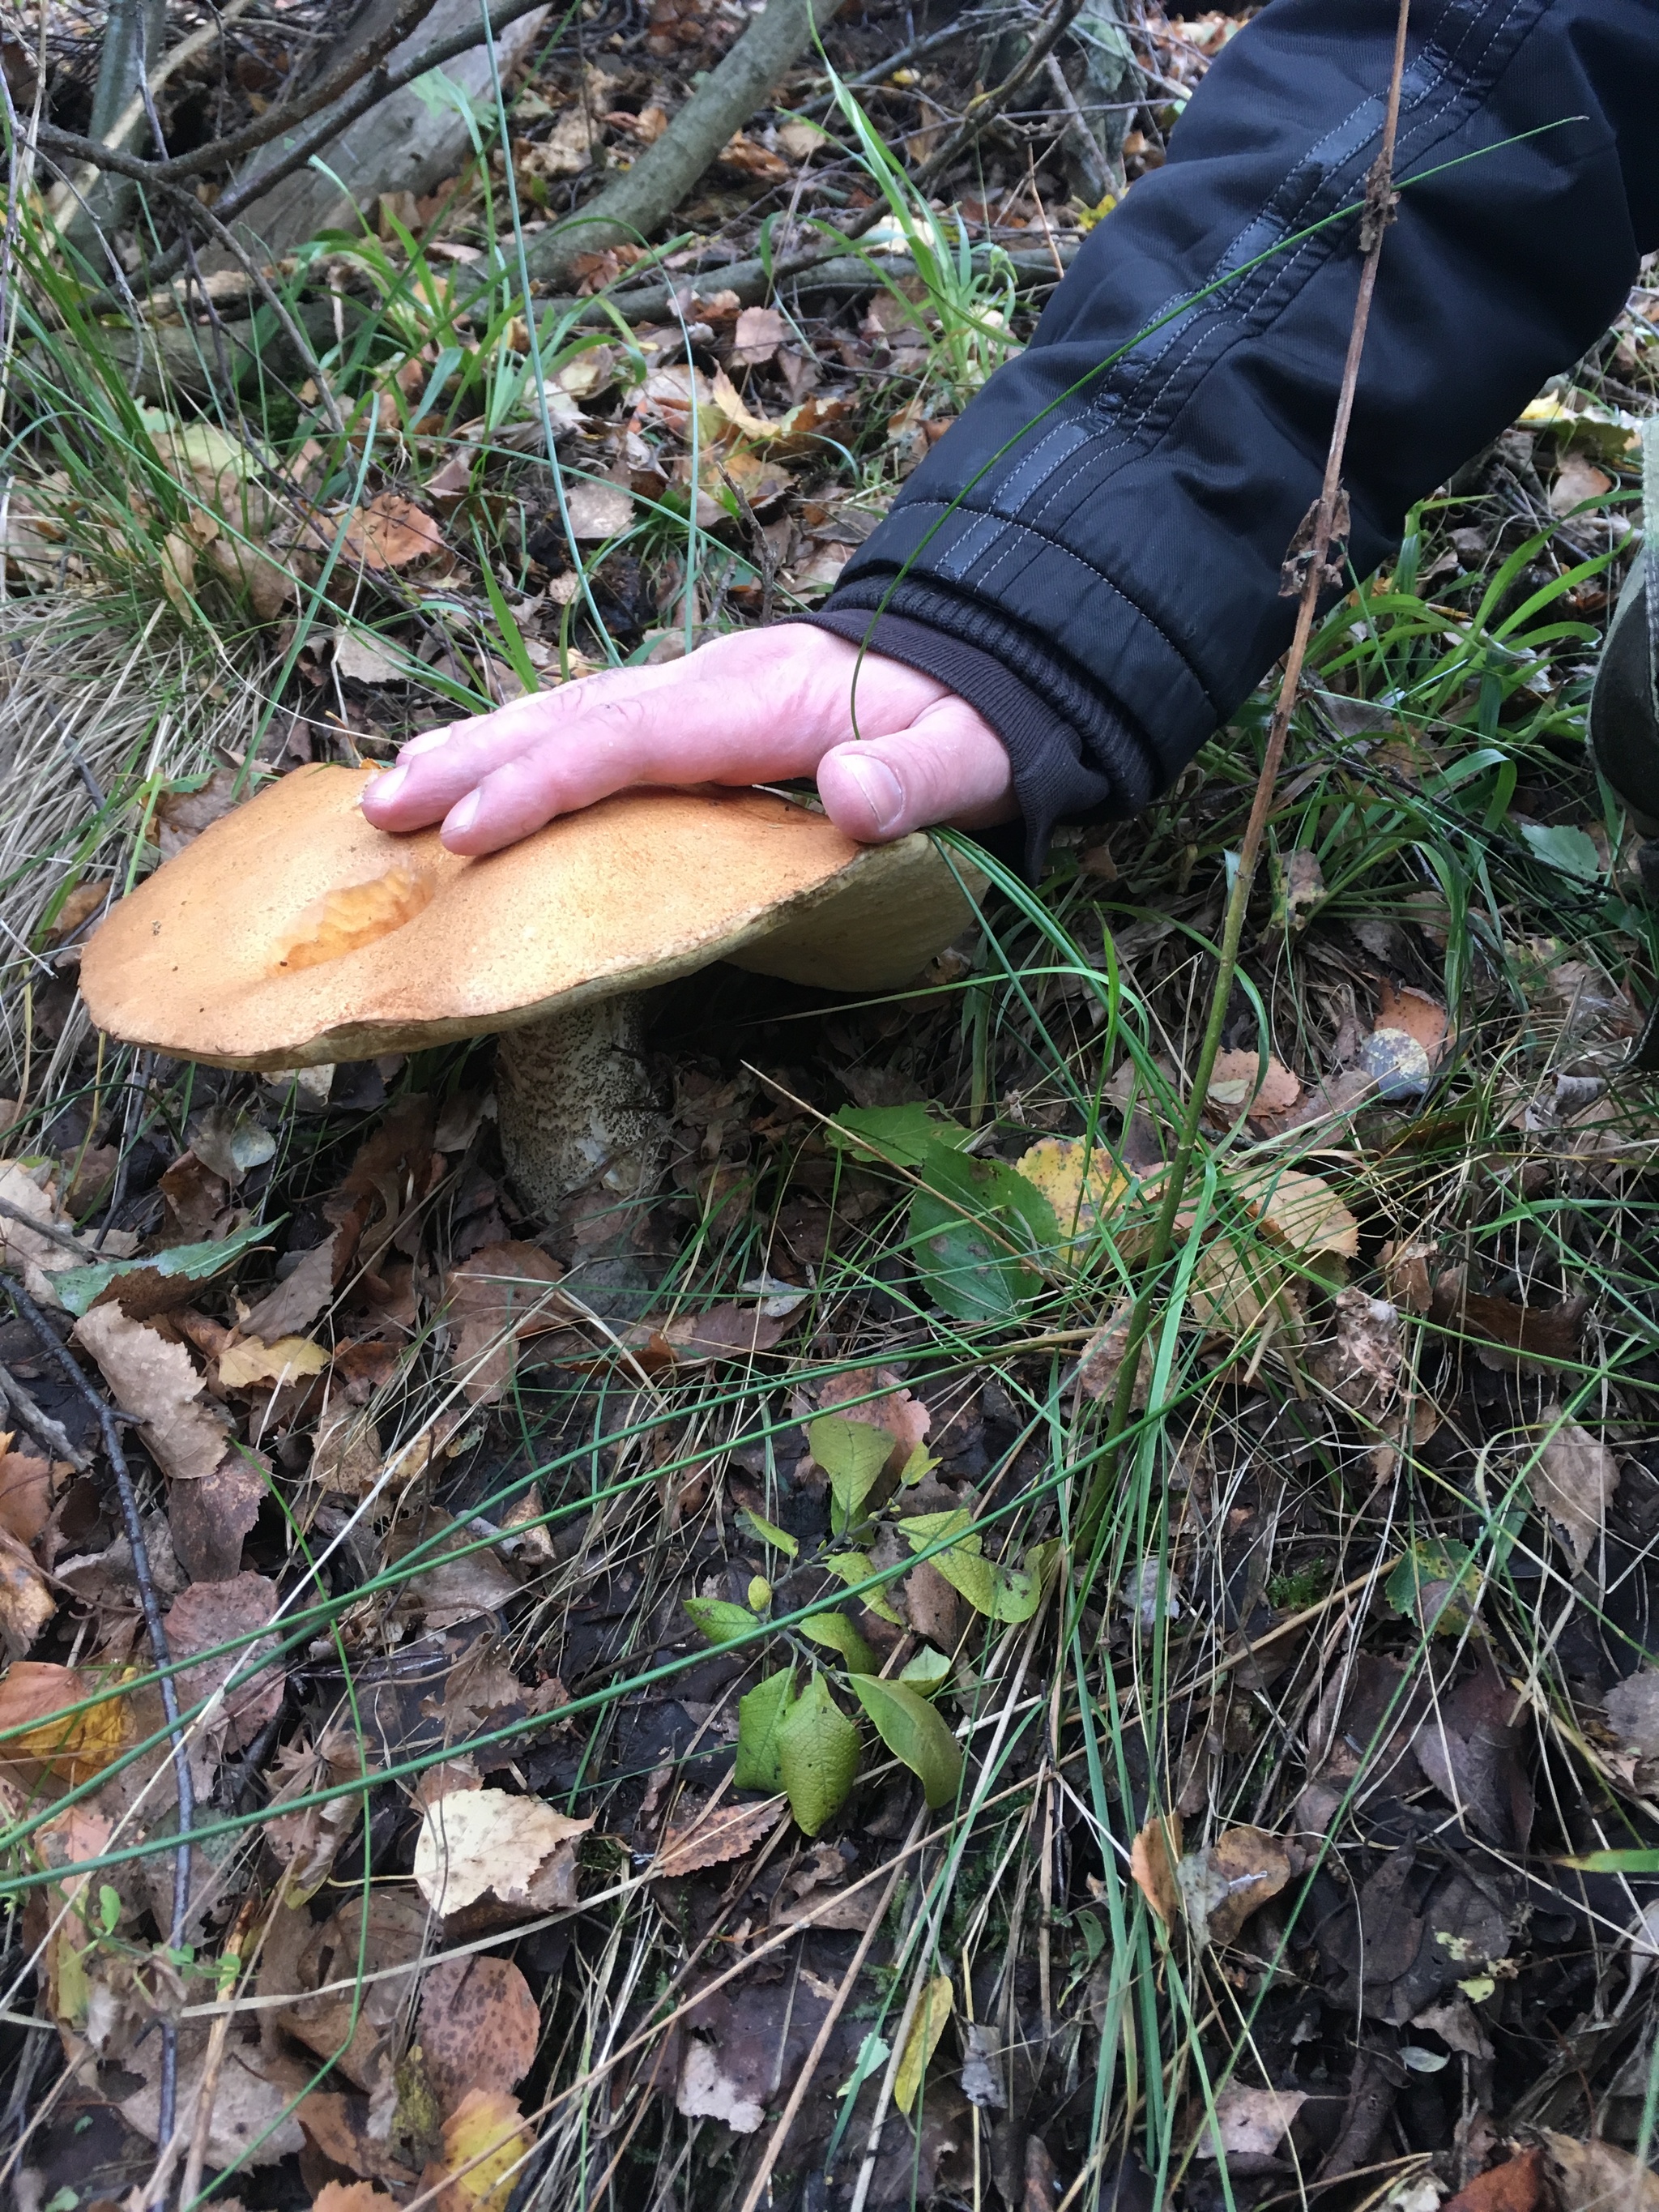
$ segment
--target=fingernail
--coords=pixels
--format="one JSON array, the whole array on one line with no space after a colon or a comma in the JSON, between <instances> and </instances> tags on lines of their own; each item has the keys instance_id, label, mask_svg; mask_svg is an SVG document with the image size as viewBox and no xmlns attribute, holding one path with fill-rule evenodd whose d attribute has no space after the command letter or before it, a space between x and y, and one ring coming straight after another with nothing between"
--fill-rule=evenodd
<instances>
[{"instance_id":1,"label":"fingernail","mask_svg":"<svg viewBox=\"0 0 1659 2212\"><path fill-rule=\"evenodd\" d=\"M467 834L472 828L479 811L480 803L479 795L476 792L465 797L448 814L443 825L443 836L446 840Z\"/></svg>"},{"instance_id":2,"label":"fingernail","mask_svg":"<svg viewBox=\"0 0 1659 2212\"><path fill-rule=\"evenodd\" d=\"M364 797L373 796L377 803L395 801L409 779L408 771L399 765L384 772L373 779L365 789Z\"/></svg>"},{"instance_id":3,"label":"fingernail","mask_svg":"<svg viewBox=\"0 0 1659 2212\"><path fill-rule=\"evenodd\" d=\"M870 805L878 830L886 830L901 817L904 803L904 793L894 772L878 757L842 755L842 763Z\"/></svg>"},{"instance_id":4,"label":"fingernail","mask_svg":"<svg viewBox=\"0 0 1659 2212\"><path fill-rule=\"evenodd\" d=\"M404 759L416 757L435 750L448 741L453 726L442 726L417 734L407 741L400 750L400 757Z\"/></svg>"}]
</instances>

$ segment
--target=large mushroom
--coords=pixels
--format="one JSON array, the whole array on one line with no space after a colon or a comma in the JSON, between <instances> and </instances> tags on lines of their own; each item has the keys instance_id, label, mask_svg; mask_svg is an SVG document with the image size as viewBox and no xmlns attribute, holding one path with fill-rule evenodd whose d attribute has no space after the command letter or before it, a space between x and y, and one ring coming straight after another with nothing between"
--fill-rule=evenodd
<instances>
[{"instance_id":1,"label":"large mushroom","mask_svg":"<svg viewBox=\"0 0 1659 2212\"><path fill-rule=\"evenodd\" d=\"M761 791L639 790L612 797L486 858L447 852L434 830L394 837L370 825L358 803L369 771L319 765L291 773L216 823L114 908L84 951L81 987L94 1022L118 1039L211 1065L260 1070L363 1059L501 1032L496 1093L508 1172L526 1200L544 1212L593 1180L625 1196L653 1172L660 1128L641 1055L643 992L718 961L834 991L873 992L903 986L972 918L954 870L923 835L878 848L855 845L822 815Z\"/></svg>"}]
</instances>

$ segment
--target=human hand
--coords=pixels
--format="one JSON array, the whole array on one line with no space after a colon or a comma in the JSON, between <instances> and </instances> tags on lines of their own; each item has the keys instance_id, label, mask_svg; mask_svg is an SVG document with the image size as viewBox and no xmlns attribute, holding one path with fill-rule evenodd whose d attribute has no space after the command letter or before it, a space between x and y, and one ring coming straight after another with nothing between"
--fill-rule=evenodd
<instances>
[{"instance_id":1,"label":"human hand","mask_svg":"<svg viewBox=\"0 0 1659 2212\"><path fill-rule=\"evenodd\" d=\"M666 665L603 672L410 739L392 769L371 780L361 802L368 820L386 831L408 831L442 819L441 842L453 852L477 856L514 843L552 820L622 789L646 785L750 784L814 775L829 817L853 840L882 843L934 823L978 829L1015 815L1010 764L1001 741L975 710L939 683L873 652L859 666L857 648L826 631L794 624L723 637Z\"/></svg>"}]
</instances>

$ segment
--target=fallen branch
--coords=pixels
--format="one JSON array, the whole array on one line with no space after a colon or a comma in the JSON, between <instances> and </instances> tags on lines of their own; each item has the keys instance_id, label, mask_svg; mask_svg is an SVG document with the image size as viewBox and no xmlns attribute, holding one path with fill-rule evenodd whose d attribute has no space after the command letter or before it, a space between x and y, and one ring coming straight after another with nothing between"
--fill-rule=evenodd
<instances>
[{"instance_id":1,"label":"fallen branch","mask_svg":"<svg viewBox=\"0 0 1659 2212\"><path fill-rule=\"evenodd\" d=\"M554 283L566 276L577 255L625 243L636 243L660 228L840 7L842 0L768 0L767 5L678 112L667 131L620 176L563 222L532 240L526 258L532 279Z\"/></svg>"}]
</instances>

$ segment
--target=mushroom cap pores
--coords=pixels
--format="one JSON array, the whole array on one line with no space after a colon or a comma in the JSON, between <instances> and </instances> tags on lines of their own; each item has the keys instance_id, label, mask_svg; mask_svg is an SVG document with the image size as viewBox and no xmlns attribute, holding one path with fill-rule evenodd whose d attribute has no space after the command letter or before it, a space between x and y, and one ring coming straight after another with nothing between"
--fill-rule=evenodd
<instances>
[{"instance_id":1,"label":"mushroom cap pores","mask_svg":"<svg viewBox=\"0 0 1659 2212\"><path fill-rule=\"evenodd\" d=\"M598 994L647 988L731 954L781 926L805 927L816 906L856 890L860 905L890 873L897 885L944 868L921 837L884 848L856 846L823 816L759 792L636 790L603 800L495 854L471 859L447 852L435 829L394 837L373 827L358 805L371 771L320 765L292 772L219 820L115 907L84 950L80 981L93 1021L117 1038L210 1064L259 1068L361 1059L502 1030Z\"/></svg>"}]
</instances>

